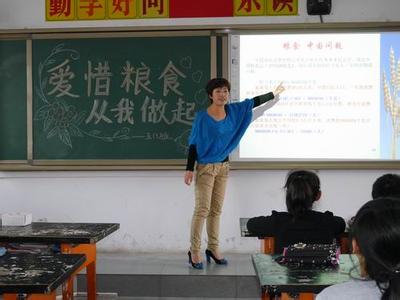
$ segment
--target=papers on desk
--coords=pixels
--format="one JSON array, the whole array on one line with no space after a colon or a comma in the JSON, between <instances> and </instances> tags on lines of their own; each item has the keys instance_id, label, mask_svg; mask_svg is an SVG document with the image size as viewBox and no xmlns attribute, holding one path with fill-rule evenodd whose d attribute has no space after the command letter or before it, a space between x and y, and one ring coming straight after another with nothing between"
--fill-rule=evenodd
<instances>
[{"instance_id":1,"label":"papers on desk","mask_svg":"<svg viewBox=\"0 0 400 300\"><path fill-rule=\"evenodd\" d=\"M37 244L21 243L23 244L15 243L10 243L6 245L7 251L10 253L20 253L41 254L50 254L54 252L53 249L52 245L42 244Z\"/></svg>"},{"instance_id":2,"label":"papers on desk","mask_svg":"<svg viewBox=\"0 0 400 300\"><path fill-rule=\"evenodd\" d=\"M4 213L1 215L2 225L3 226L25 226L31 224L32 220L32 214L30 213L25 213L21 212L19 213Z\"/></svg>"},{"instance_id":3,"label":"papers on desk","mask_svg":"<svg viewBox=\"0 0 400 300\"><path fill-rule=\"evenodd\" d=\"M250 218L240 218L240 227L241 237L246 237L251 236L248 230L247 229L247 223L249 219Z\"/></svg>"}]
</instances>

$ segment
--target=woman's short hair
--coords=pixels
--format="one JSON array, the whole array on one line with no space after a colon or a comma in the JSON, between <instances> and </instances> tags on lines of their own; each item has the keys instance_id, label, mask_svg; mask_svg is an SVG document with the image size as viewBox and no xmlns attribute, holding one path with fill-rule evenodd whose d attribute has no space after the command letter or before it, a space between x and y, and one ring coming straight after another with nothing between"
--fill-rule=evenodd
<instances>
[{"instance_id":1,"label":"woman's short hair","mask_svg":"<svg viewBox=\"0 0 400 300\"><path fill-rule=\"evenodd\" d=\"M231 87L230 83L227 79L223 78L214 78L210 80L209 80L207 84L205 89L207 93L208 96L212 96L213 89L220 88L226 87L230 92Z\"/></svg>"},{"instance_id":2,"label":"woman's short hair","mask_svg":"<svg viewBox=\"0 0 400 300\"><path fill-rule=\"evenodd\" d=\"M389 197L385 197L369 201L360 208L355 217L350 229L350 234L355 240L365 261L366 272L370 278L376 281L383 293L382 299L400 299L400 200Z\"/></svg>"}]
</instances>

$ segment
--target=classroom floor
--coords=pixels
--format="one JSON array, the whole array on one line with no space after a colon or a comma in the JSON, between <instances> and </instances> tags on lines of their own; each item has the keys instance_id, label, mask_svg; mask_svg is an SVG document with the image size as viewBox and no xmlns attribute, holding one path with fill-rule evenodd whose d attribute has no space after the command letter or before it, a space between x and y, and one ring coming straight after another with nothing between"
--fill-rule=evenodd
<instances>
[{"instance_id":1,"label":"classroom floor","mask_svg":"<svg viewBox=\"0 0 400 300\"><path fill-rule=\"evenodd\" d=\"M97 274L124 274L129 275L136 274L156 275L160 274L175 275L198 275L202 276L213 275L239 275L256 276L251 258L251 254L237 254L230 253L224 254L228 261L228 265L217 265L213 262L209 264L205 262L205 258L203 257L204 270L194 270L188 263L188 258L186 253L135 253L131 254L121 253L98 253L97 258Z\"/></svg>"},{"instance_id":2,"label":"classroom floor","mask_svg":"<svg viewBox=\"0 0 400 300\"><path fill-rule=\"evenodd\" d=\"M259 299L260 288L251 259L251 254L225 254L229 262L227 266L221 266L214 263L204 265L204 270L195 270L187 263L187 254L161 254L157 253L135 254L117 254L99 253L97 260L97 283L100 300L110 300L114 299L129 300L217 300L239 299L246 300L252 300ZM85 275L78 275L77 291L84 292L86 287ZM80 297L79 300L86 299Z\"/></svg>"}]
</instances>

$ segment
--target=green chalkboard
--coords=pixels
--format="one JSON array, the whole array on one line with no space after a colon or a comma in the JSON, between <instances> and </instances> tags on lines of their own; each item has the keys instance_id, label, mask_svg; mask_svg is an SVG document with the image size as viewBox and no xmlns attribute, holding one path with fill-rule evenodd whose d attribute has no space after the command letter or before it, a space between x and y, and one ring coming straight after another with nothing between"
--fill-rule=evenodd
<instances>
[{"instance_id":1,"label":"green chalkboard","mask_svg":"<svg viewBox=\"0 0 400 300\"><path fill-rule=\"evenodd\" d=\"M121 159L182 159L186 156L187 142L195 112L206 107L208 103L204 87L211 75L211 41L209 36L180 36L156 37L83 38L67 39L36 39L32 41L33 97L33 156L34 160Z\"/></svg>"},{"instance_id":2,"label":"green chalkboard","mask_svg":"<svg viewBox=\"0 0 400 300\"><path fill-rule=\"evenodd\" d=\"M26 47L26 41L22 40L0 40L0 144L0 160L27 160L27 88Z\"/></svg>"}]
</instances>

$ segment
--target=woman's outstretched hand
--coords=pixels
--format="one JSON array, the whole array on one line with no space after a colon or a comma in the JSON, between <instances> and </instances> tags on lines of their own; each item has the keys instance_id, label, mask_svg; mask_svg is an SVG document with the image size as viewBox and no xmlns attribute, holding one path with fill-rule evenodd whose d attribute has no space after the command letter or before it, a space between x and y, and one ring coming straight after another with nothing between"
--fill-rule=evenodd
<instances>
[{"instance_id":1,"label":"woman's outstretched hand","mask_svg":"<svg viewBox=\"0 0 400 300\"><path fill-rule=\"evenodd\" d=\"M281 82L275 89L273 93L274 93L274 96L278 96L280 94L284 91L285 91L285 87L283 86L283 82Z\"/></svg>"},{"instance_id":2,"label":"woman's outstretched hand","mask_svg":"<svg viewBox=\"0 0 400 300\"><path fill-rule=\"evenodd\" d=\"M184 182L188 185L192 185L191 184L193 180L193 171L186 171L185 174L184 178Z\"/></svg>"}]
</instances>

